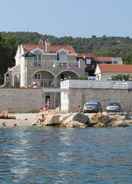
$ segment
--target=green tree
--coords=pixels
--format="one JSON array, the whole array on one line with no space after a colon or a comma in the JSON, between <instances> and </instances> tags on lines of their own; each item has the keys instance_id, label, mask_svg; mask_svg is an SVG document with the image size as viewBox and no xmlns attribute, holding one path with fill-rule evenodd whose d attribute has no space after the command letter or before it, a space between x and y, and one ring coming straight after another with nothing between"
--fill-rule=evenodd
<instances>
[{"instance_id":1,"label":"green tree","mask_svg":"<svg viewBox=\"0 0 132 184\"><path fill-rule=\"evenodd\" d=\"M8 67L12 67L14 64L14 58L16 47L16 42L14 37L5 37L1 35L3 34L0 34L0 84L4 83L3 82L4 77L4 73L6 72Z\"/></svg>"},{"instance_id":2,"label":"green tree","mask_svg":"<svg viewBox=\"0 0 132 184\"><path fill-rule=\"evenodd\" d=\"M130 75L128 74L117 74L119 75L114 75L112 76L112 80L117 80L124 81L128 81L130 79Z\"/></svg>"}]
</instances>

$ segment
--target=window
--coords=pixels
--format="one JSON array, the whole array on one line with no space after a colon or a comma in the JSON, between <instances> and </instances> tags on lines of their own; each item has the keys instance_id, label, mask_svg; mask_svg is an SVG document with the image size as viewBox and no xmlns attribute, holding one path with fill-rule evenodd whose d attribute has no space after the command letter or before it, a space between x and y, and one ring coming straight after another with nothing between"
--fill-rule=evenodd
<instances>
[{"instance_id":1,"label":"window","mask_svg":"<svg viewBox=\"0 0 132 184\"><path fill-rule=\"evenodd\" d=\"M86 64L89 65L91 64L91 59L87 58L86 60Z\"/></svg>"},{"instance_id":2,"label":"window","mask_svg":"<svg viewBox=\"0 0 132 184\"><path fill-rule=\"evenodd\" d=\"M42 59L41 55L36 55L34 58L34 66L41 66L41 57Z\"/></svg>"},{"instance_id":3,"label":"window","mask_svg":"<svg viewBox=\"0 0 132 184\"><path fill-rule=\"evenodd\" d=\"M36 79L41 79L41 74L40 73L36 73L34 77Z\"/></svg>"},{"instance_id":4,"label":"window","mask_svg":"<svg viewBox=\"0 0 132 184\"><path fill-rule=\"evenodd\" d=\"M67 61L67 53L63 50L59 52L59 59L62 63L63 62Z\"/></svg>"},{"instance_id":5,"label":"window","mask_svg":"<svg viewBox=\"0 0 132 184\"><path fill-rule=\"evenodd\" d=\"M57 61L59 61L59 53L57 53Z\"/></svg>"},{"instance_id":6,"label":"window","mask_svg":"<svg viewBox=\"0 0 132 184\"><path fill-rule=\"evenodd\" d=\"M113 61L113 64L118 64L118 62L117 61Z\"/></svg>"}]
</instances>

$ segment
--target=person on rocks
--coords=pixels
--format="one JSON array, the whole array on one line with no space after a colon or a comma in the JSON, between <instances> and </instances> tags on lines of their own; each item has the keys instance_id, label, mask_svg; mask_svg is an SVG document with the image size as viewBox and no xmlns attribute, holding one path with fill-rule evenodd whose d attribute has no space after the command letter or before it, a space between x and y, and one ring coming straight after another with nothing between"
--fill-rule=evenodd
<instances>
[{"instance_id":1,"label":"person on rocks","mask_svg":"<svg viewBox=\"0 0 132 184\"><path fill-rule=\"evenodd\" d=\"M80 105L78 105L78 112L82 112L82 109Z\"/></svg>"},{"instance_id":2,"label":"person on rocks","mask_svg":"<svg viewBox=\"0 0 132 184\"><path fill-rule=\"evenodd\" d=\"M3 127L7 127L5 122L3 122L2 125Z\"/></svg>"},{"instance_id":3,"label":"person on rocks","mask_svg":"<svg viewBox=\"0 0 132 184\"><path fill-rule=\"evenodd\" d=\"M14 128L18 126L17 125L15 122L13 126Z\"/></svg>"},{"instance_id":4,"label":"person on rocks","mask_svg":"<svg viewBox=\"0 0 132 184\"><path fill-rule=\"evenodd\" d=\"M41 118L38 119L37 124L38 122L41 126L45 120L45 116L42 112Z\"/></svg>"}]
</instances>

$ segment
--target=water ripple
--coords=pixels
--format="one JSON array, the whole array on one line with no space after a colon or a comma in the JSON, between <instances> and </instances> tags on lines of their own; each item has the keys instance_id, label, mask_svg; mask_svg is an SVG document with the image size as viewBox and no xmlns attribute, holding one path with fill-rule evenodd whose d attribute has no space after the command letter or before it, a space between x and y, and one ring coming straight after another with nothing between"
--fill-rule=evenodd
<instances>
[{"instance_id":1,"label":"water ripple","mask_svg":"<svg viewBox=\"0 0 132 184\"><path fill-rule=\"evenodd\" d=\"M131 142L132 136L131 132L132 128L98 129L65 129L47 128L45 129L0 129L0 184L43 184L47 183L54 184L98 184L114 184L112 183L121 184L130 184L132 180L132 144Z\"/></svg>"}]
</instances>

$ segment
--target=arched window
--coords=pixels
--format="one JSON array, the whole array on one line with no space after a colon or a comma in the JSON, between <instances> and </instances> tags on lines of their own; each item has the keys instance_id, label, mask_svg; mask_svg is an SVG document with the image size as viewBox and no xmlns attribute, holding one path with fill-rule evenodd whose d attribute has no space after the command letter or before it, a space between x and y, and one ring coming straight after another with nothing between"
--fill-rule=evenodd
<instances>
[{"instance_id":1,"label":"arched window","mask_svg":"<svg viewBox=\"0 0 132 184\"><path fill-rule=\"evenodd\" d=\"M34 56L34 63L33 61L34 66L41 66L42 60L43 51L41 49L37 48L33 50L32 49L32 53L36 56Z\"/></svg>"},{"instance_id":2,"label":"arched window","mask_svg":"<svg viewBox=\"0 0 132 184\"><path fill-rule=\"evenodd\" d=\"M34 76L34 79L41 79L41 74L40 73L36 73Z\"/></svg>"}]
</instances>

